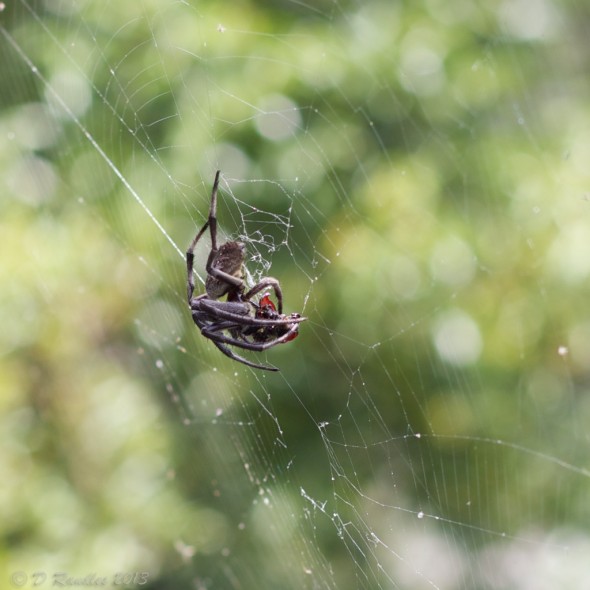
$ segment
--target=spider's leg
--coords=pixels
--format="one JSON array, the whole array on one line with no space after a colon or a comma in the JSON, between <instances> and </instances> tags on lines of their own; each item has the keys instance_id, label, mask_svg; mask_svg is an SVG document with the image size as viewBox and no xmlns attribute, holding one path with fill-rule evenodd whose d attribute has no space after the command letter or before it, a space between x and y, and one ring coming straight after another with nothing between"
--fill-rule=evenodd
<instances>
[{"instance_id":1,"label":"spider's leg","mask_svg":"<svg viewBox=\"0 0 590 590\"><path fill-rule=\"evenodd\" d=\"M212 250L209 258L206 265L206 270L209 275L214 277L222 281L227 284L237 288L241 288L243 284L243 280L237 277L231 275L213 266L212 265L213 260L217 254L217 252Z\"/></svg>"},{"instance_id":2,"label":"spider's leg","mask_svg":"<svg viewBox=\"0 0 590 590\"><path fill-rule=\"evenodd\" d=\"M220 172L219 169L216 174L211 196L211 201L208 220L207 222L210 228L211 248L206 264L206 272L210 275L234 287L241 288L243 284L242 279L226 272L220 268L213 266L219 251L217 247L217 196ZM242 251L241 256L244 256Z\"/></svg>"},{"instance_id":3,"label":"spider's leg","mask_svg":"<svg viewBox=\"0 0 590 590\"><path fill-rule=\"evenodd\" d=\"M267 288L272 288L275 294L277 300L278 306L278 313L282 314L283 301L281 288L278 280L272 277L265 277L257 284L248 291L244 296L244 300L248 301L255 295L261 291Z\"/></svg>"},{"instance_id":4,"label":"spider's leg","mask_svg":"<svg viewBox=\"0 0 590 590\"><path fill-rule=\"evenodd\" d=\"M263 370L271 371L275 372L280 370L278 368L271 365L265 365L254 363L236 354L216 339L218 334L212 337L207 336L220 351L225 355L234 360L251 367Z\"/></svg>"},{"instance_id":5,"label":"spider's leg","mask_svg":"<svg viewBox=\"0 0 590 590\"><path fill-rule=\"evenodd\" d=\"M194 257L194 250L198 242L209 226L210 230L211 242L212 246L207 263L208 267L212 262L217 252L216 241L216 209L217 195L220 173L219 169L216 174L211 196L211 202L208 219L196 235L189 246L186 253L187 271L187 290L188 302L190 303L195 288L194 283L193 271Z\"/></svg>"},{"instance_id":6,"label":"spider's leg","mask_svg":"<svg viewBox=\"0 0 590 590\"><path fill-rule=\"evenodd\" d=\"M191 247L187 250L186 254L187 276L187 299L190 306L191 301L195 288L193 272L194 258L194 254L193 250L196 243L196 239L191 245ZM200 237L207 226L207 223L197 237L201 238Z\"/></svg>"},{"instance_id":7,"label":"spider's leg","mask_svg":"<svg viewBox=\"0 0 590 590\"><path fill-rule=\"evenodd\" d=\"M250 306L246 303L238 302L220 301L211 299L205 296L201 296L191 300L191 310L193 317L202 316L211 318L212 320L219 319L227 320L234 323L243 321L244 318L250 317Z\"/></svg>"},{"instance_id":8,"label":"spider's leg","mask_svg":"<svg viewBox=\"0 0 590 590\"><path fill-rule=\"evenodd\" d=\"M201 314L204 312L200 312L198 317L193 316L195 320L195 324L199 327L203 336L212 341L215 346L225 355L234 360L251 367L271 371L279 371L279 369L271 365L264 365L251 362L230 350L225 344L233 344L237 346L242 346L243 342L223 336L220 331L240 327L233 322L228 322L208 323L202 319Z\"/></svg>"},{"instance_id":9,"label":"spider's leg","mask_svg":"<svg viewBox=\"0 0 590 590\"><path fill-rule=\"evenodd\" d=\"M262 351L266 350L279 344L289 342L293 338L294 338L298 331L298 324L294 323L290 329L284 334L271 341L264 343L251 344L251 346L256 346L256 348L248 348L252 350Z\"/></svg>"},{"instance_id":10,"label":"spider's leg","mask_svg":"<svg viewBox=\"0 0 590 590\"><path fill-rule=\"evenodd\" d=\"M265 342L255 343L246 341L238 346L245 349L259 352L264 351L279 344L288 342L293 338L293 334L297 333L298 329L298 324L294 324L288 331L272 340Z\"/></svg>"},{"instance_id":11,"label":"spider's leg","mask_svg":"<svg viewBox=\"0 0 590 590\"><path fill-rule=\"evenodd\" d=\"M260 352L268 349L282 343L288 342L294 333L298 328L297 323L289 330L285 334L270 341L261 343L251 342L244 340L240 340L226 336L219 332L241 327L238 325L224 322L209 325L201 328L202 335L212 340L247 350Z\"/></svg>"},{"instance_id":12,"label":"spider's leg","mask_svg":"<svg viewBox=\"0 0 590 590\"><path fill-rule=\"evenodd\" d=\"M217 220L216 216L217 202L217 197L218 187L220 175L220 170L217 170L215 177L211 195L211 201L208 220L210 227L210 231L212 250L217 250L217 244L216 240L217 234Z\"/></svg>"},{"instance_id":13,"label":"spider's leg","mask_svg":"<svg viewBox=\"0 0 590 590\"><path fill-rule=\"evenodd\" d=\"M240 326L246 325L262 327L276 325L284 325L297 324L306 320L306 317L279 319L261 319L246 315L238 314L225 310L224 307L229 307L229 304L234 302L215 301L208 299L200 299L200 308L216 318L233 321Z\"/></svg>"}]
</instances>

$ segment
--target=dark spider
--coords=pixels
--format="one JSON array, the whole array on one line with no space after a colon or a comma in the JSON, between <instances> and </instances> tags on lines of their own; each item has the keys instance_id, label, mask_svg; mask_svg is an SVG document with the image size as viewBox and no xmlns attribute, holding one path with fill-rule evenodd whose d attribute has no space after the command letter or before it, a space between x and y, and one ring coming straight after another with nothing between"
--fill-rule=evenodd
<instances>
[{"instance_id":1,"label":"dark spider","mask_svg":"<svg viewBox=\"0 0 590 590\"><path fill-rule=\"evenodd\" d=\"M187 273L187 297L193 320L204 336L212 341L223 354L250 367L277 372L277 367L254 363L234 353L227 345L247 350L262 351L281 343L289 342L298 335L299 323L306 319L296 312L288 315L282 313L283 298L279 280L267 276L245 293L244 279L245 246L242 242L228 241L217 248L217 220L216 216L217 198L220 171L217 171L213 186L208 219L192 241L186 253ZM210 231L211 247L206 264L205 294L193 297L195 287L193 274L194 248L208 227ZM269 293L265 293L257 303L251 299L265 289L273 289L277 301L278 309L270 298ZM218 300L226 294L226 301Z\"/></svg>"}]
</instances>

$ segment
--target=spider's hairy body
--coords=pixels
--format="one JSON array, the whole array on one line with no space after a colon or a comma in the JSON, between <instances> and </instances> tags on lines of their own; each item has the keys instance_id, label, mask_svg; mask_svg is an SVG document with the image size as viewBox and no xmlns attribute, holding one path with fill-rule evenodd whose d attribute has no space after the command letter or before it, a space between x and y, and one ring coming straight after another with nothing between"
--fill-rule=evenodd
<instances>
[{"instance_id":1,"label":"spider's hairy body","mask_svg":"<svg viewBox=\"0 0 590 590\"><path fill-rule=\"evenodd\" d=\"M230 241L224 244L220 247L217 254L212 263L212 267L238 279L242 282L244 275L244 265L246 250L245 245L241 242ZM214 299L218 299L222 297L232 290L232 286L225 281L210 274L208 274L205 285L206 291L209 298ZM243 292L243 285L241 289Z\"/></svg>"},{"instance_id":2,"label":"spider's hairy body","mask_svg":"<svg viewBox=\"0 0 590 590\"><path fill-rule=\"evenodd\" d=\"M204 336L212 341L223 354L239 362L255 368L272 371L279 371L276 367L254 363L236 354L227 346L232 346L253 351L262 351L281 343L289 342L298 335L299 323L306 319L296 312L288 315L282 313L283 299L279 281L272 277L266 277L245 293L244 279L245 245L237 241L228 241L217 248L217 232L216 201L220 172L217 170L211 196L211 202L208 219L192 241L186 253L187 275L187 298L193 320ZM193 297L195 288L193 275L194 251L197 243L208 228L210 232L211 246L206 265L205 293ZM252 298L265 289L272 289L276 297L278 309L266 292L257 303ZM220 301L225 295L227 300Z\"/></svg>"}]
</instances>

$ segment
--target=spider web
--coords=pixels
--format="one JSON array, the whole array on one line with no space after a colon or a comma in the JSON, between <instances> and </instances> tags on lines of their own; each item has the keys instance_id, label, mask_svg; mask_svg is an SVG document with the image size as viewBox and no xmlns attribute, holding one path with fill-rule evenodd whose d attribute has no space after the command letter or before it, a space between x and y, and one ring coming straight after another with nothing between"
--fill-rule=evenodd
<instances>
[{"instance_id":1,"label":"spider web","mask_svg":"<svg viewBox=\"0 0 590 590\"><path fill-rule=\"evenodd\" d=\"M582 588L590 586L588 511L588 293L590 221L587 198L588 60L583 26L589 15L581 3L521 2L457 3L451 12L441 3L342 2L215 5L185 2L17 2L3 3L0 18L3 88L1 117L5 244L2 359L7 392L2 417L7 483L1 506L9 553L2 573L13 585L29 587L65 572L77 586L91 574L111 585L187 588ZM308 316L297 341L248 358L278 365L282 372L270 375L231 362L199 335L186 308L185 248L207 216L213 176L222 170L218 208L219 242L236 238L248 244L248 283L273 275L282 282L286 311ZM197 290L203 291L208 236L197 246Z\"/></svg>"}]
</instances>

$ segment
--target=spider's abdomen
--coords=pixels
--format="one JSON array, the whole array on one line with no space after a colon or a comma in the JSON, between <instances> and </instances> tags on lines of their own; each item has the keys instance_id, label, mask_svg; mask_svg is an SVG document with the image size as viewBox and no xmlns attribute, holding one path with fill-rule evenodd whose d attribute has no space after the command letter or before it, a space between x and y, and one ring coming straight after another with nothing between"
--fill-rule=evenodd
<instances>
[{"instance_id":1,"label":"spider's abdomen","mask_svg":"<svg viewBox=\"0 0 590 590\"><path fill-rule=\"evenodd\" d=\"M219 249L212 263L211 267L242 281L244 275L243 268L246 250L245 243L232 241L223 244ZM239 291L244 287L233 286L226 281L209 274L207 277L205 286L208 296L212 299L219 299L231 291Z\"/></svg>"}]
</instances>

